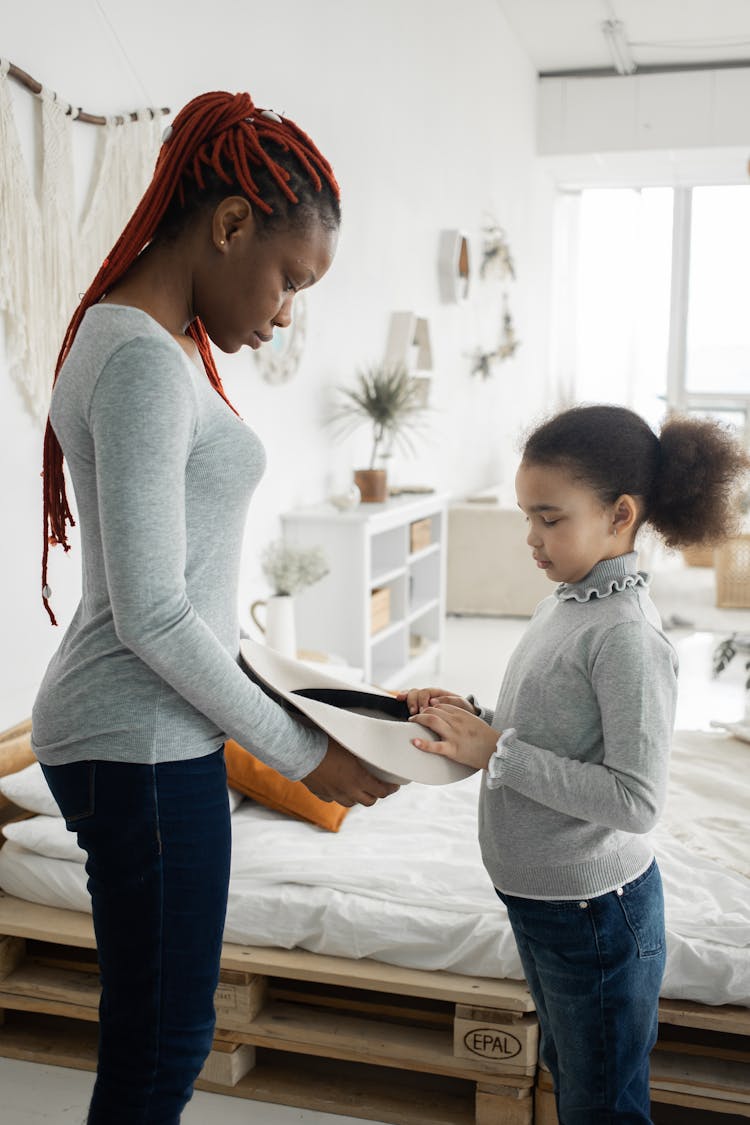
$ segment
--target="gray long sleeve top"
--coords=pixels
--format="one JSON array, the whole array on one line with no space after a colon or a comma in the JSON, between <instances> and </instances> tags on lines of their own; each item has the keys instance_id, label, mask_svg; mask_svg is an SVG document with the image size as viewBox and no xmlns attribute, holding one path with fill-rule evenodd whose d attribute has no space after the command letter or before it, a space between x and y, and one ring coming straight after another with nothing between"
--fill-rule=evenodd
<instances>
[{"instance_id":1,"label":"gray long sleeve top","mask_svg":"<svg viewBox=\"0 0 750 1125\"><path fill-rule=\"evenodd\" d=\"M49 419L62 446L75 490L82 549L82 598L42 681L32 714L32 743L39 761L52 766L88 758L151 763L198 757L215 751L229 735L291 779L304 777L320 763L328 744L321 731L303 727L259 690L240 667L237 596L241 546L248 503L266 465L262 442L228 407L174 338L146 313L131 307L104 304L88 309L53 392Z\"/></svg>"},{"instance_id":2,"label":"gray long sleeve top","mask_svg":"<svg viewBox=\"0 0 750 1125\"><path fill-rule=\"evenodd\" d=\"M611 891L641 874L654 857L646 835L658 820L665 798L676 698L677 658L664 633L633 553L599 563L579 584L558 586L554 594L541 602L510 661L494 712L483 710L482 717L498 731L508 731L483 778L479 812L480 844L485 865L495 886L507 894L536 899L582 899Z\"/></svg>"}]
</instances>

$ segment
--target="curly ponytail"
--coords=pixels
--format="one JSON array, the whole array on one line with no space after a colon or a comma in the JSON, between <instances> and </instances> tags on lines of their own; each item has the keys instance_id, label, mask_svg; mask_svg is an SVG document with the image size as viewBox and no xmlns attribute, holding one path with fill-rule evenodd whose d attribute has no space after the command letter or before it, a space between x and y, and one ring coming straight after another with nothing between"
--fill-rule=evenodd
<instances>
[{"instance_id":1,"label":"curly ponytail","mask_svg":"<svg viewBox=\"0 0 750 1125\"><path fill-rule=\"evenodd\" d=\"M734 533L740 520L738 494L750 467L750 456L733 435L717 421L672 415L664 424L658 437L638 414L623 407L608 405L576 406L549 419L530 434L523 448L524 463L559 466L596 492L603 504L610 504L625 493L641 501L640 525L648 522L670 548L721 542Z\"/></svg>"},{"instance_id":2,"label":"curly ponytail","mask_svg":"<svg viewBox=\"0 0 750 1125\"><path fill-rule=\"evenodd\" d=\"M674 548L721 542L736 532L740 519L738 489L750 465L750 458L727 429L716 421L683 416L674 416L665 422L660 432L660 462L646 518L669 546Z\"/></svg>"}]
</instances>

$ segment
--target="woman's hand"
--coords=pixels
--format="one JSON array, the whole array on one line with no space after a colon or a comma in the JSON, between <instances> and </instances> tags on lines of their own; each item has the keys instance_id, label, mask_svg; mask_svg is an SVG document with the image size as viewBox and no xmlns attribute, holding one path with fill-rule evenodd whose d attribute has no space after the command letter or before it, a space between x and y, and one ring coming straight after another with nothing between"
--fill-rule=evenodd
<instances>
[{"instance_id":1,"label":"woman's hand","mask_svg":"<svg viewBox=\"0 0 750 1125\"><path fill-rule=\"evenodd\" d=\"M396 693L398 698L406 701L411 716L423 711L432 704L448 704L462 708L473 715L477 714L475 707L465 698L440 688L425 688L421 689L410 689Z\"/></svg>"},{"instance_id":2,"label":"woman's hand","mask_svg":"<svg viewBox=\"0 0 750 1125\"><path fill-rule=\"evenodd\" d=\"M496 749L500 733L474 714L468 714L466 708L447 703L436 703L411 716L408 722L417 722L433 731L440 741L430 741L418 738L412 740L413 745L426 752L438 754L477 769L486 769L490 758Z\"/></svg>"},{"instance_id":3,"label":"woman's hand","mask_svg":"<svg viewBox=\"0 0 750 1125\"><path fill-rule=\"evenodd\" d=\"M377 799L385 797L397 791L400 786L381 781L370 773L358 758L337 742L329 738L327 753L315 770L301 780L316 796L325 801L335 801L342 805L349 807L355 804L370 806L374 805Z\"/></svg>"}]
</instances>

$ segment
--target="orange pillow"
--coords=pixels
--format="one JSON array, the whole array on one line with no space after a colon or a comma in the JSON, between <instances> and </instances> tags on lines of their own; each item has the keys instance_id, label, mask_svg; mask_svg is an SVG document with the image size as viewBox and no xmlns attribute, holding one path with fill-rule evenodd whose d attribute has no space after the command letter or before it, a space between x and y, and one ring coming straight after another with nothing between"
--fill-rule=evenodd
<instances>
[{"instance_id":1,"label":"orange pillow","mask_svg":"<svg viewBox=\"0 0 750 1125\"><path fill-rule=\"evenodd\" d=\"M244 749L236 741L226 740L224 751L229 786L269 808L298 817L330 831L337 833L349 809L335 802L326 802L317 797L300 781L291 781Z\"/></svg>"}]
</instances>

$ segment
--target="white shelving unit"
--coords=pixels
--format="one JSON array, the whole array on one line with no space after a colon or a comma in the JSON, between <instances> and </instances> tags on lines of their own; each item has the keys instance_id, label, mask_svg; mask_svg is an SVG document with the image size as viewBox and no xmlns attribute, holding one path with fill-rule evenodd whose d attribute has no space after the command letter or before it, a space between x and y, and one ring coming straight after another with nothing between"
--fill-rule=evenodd
<instances>
[{"instance_id":1,"label":"white shelving unit","mask_svg":"<svg viewBox=\"0 0 750 1125\"><path fill-rule=\"evenodd\" d=\"M433 365L431 340L428 320L412 311L405 310L392 313L390 323L384 358L386 363L403 365L417 384L421 404L426 407L429 401Z\"/></svg>"},{"instance_id":2,"label":"white shelving unit","mask_svg":"<svg viewBox=\"0 0 750 1125\"><path fill-rule=\"evenodd\" d=\"M285 539L294 544L323 547L330 569L328 576L295 598L297 637L300 648L328 652L363 670L364 680L388 689L413 686L437 668L444 640L447 505L448 495L436 494L392 498L381 504L365 504L344 513L327 504L297 509L281 516ZM371 617L372 591L388 589L389 613L387 621L373 633ZM411 551L411 525L429 519L429 540L419 549Z\"/></svg>"}]
</instances>

